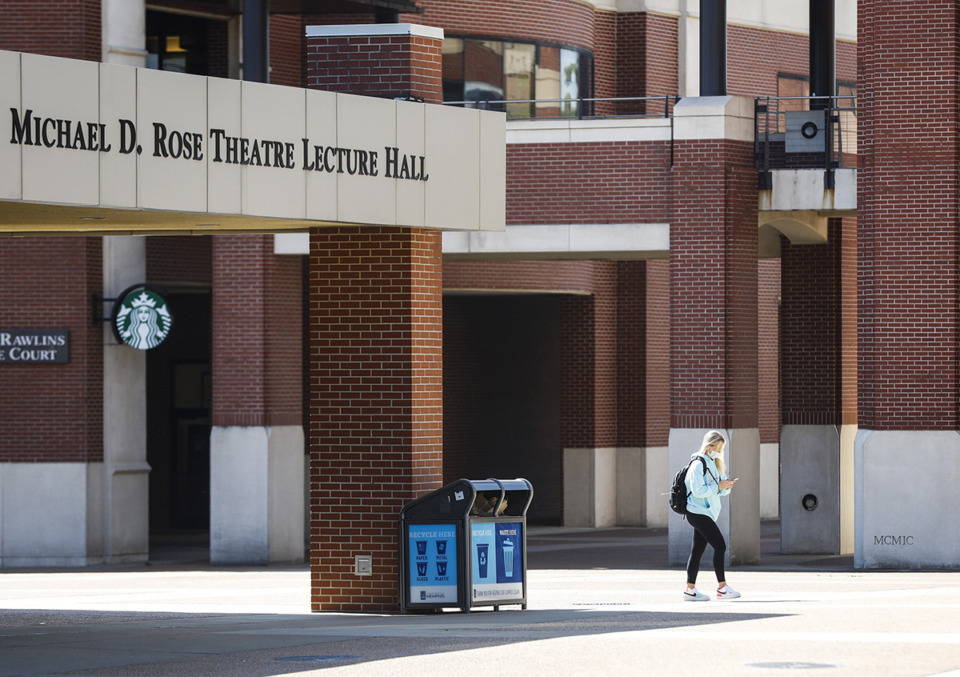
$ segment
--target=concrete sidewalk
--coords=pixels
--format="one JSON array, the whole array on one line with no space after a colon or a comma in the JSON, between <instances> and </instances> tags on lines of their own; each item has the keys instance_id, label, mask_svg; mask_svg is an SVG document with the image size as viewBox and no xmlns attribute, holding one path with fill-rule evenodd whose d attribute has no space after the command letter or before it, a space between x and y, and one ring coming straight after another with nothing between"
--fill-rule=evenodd
<instances>
[{"instance_id":1,"label":"concrete sidewalk","mask_svg":"<svg viewBox=\"0 0 960 677\"><path fill-rule=\"evenodd\" d=\"M531 528L528 547L528 610L511 607L426 615L316 614L309 612L309 574L306 566L251 569L212 567L187 552L171 553L148 566L45 572L0 572L0 676L77 674L94 675L475 675L666 675L696 672L738 675L960 675L960 572L853 571L849 558L782 557L771 552L771 526L764 525L764 563L729 570L729 582L743 593L741 600L686 603L681 600L684 575L679 568L666 568L666 531L661 529L576 530ZM713 592L712 575L705 561L700 590Z\"/></svg>"}]
</instances>

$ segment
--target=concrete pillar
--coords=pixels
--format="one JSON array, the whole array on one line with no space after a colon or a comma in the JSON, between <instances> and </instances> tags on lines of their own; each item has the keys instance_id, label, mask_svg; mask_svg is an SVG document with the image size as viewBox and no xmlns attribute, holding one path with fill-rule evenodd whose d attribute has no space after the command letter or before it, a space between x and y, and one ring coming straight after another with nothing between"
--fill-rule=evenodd
<instances>
[{"instance_id":1,"label":"concrete pillar","mask_svg":"<svg viewBox=\"0 0 960 677\"><path fill-rule=\"evenodd\" d=\"M674 219L671 225L670 279L671 325L671 412L669 458L671 473L688 461L708 428L724 431L728 442L727 461L731 476L740 477L734 493L724 499L720 525L727 537L731 563L756 562L760 556L758 373L757 296L757 197L753 156L752 100L733 97L703 97L681 100L675 108ZM669 560L676 565L685 562L693 532L678 514L669 514ZM663 487L669 486L670 477L663 477Z\"/></svg>"},{"instance_id":2,"label":"concrete pillar","mask_svg":"<svg viewBox=\"0 0 960 677\"><path fill-rule=\"evenodd\" d=\"M103 414L104 428L104 451L103 478L94 484L103 494L103 553L106 562L127 562L146 561L149 554L149 466L146 459L146 353L117 343L109 326L105 324L103 330L104 356L103 374L104 384ZM104 63L143 66L145 62L145 10L143 4L109 0L102 2L102 38ZM132 284L146 282L146 237L103 237L103 288L105 297L113 298ZM110 306L106 304L103 311L109 312Z\"/></svg>"},{"instance_id":3,"label":"concrete pillar","mask_svg":"<svg viewBox=\"0 0 960 677\"><path fill-rule=\"evenodd\" d=\"M960 565L960 522L936 518L952 505L960 472L960 444L958 412L958 258L957 201L960 112L956 102L960 96L960 32L953 4L927 0L860 3L858 7L858 59L861 67L858 88L858 296L859 429L855 444L855 564L859 567L955 567ZM923 115L904 103L916 97L918 83L923 83ZM917 17L938 17L917 30Z\"/></svg>"},{"instance_id":4,"label":"concrete pillar","mask_svg":"<svg viewBox=\"0 0 960 677\"><path fill-rule=\"evenodd\" d=\"M103 415L104 477L100 486L103 492L103 511L104 559L108 562L134 562L147 560L149 547L149 490L146 439L147 422L146 367L146 353L117 342L110 326L107 322L103 327L104 360L103 373ZM144 237L103 237L103 286L105 298L115 298L130 285L144 282L146 277L146 241Z\"/></svg>"}]
</instances>

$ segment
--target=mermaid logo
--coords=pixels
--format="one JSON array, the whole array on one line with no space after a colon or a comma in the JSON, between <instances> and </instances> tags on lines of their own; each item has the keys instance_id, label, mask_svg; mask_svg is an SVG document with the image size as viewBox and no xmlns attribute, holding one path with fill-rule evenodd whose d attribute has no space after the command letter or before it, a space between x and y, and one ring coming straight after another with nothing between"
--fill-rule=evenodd
<instances>
[{"instance_id":1,"label":"mermaid logo","mask_svg":"<svg viewBox=\"0 0 960 677\"><path fill-rule=\"evenodd\" d=\"M124 294L115 307L114 316L114 325L115 333L120 341L140 350L147 350L157 347L168 336L172 323L172 318L164 298L158 292L139 287Z\"/></svg>"}]
</instances>

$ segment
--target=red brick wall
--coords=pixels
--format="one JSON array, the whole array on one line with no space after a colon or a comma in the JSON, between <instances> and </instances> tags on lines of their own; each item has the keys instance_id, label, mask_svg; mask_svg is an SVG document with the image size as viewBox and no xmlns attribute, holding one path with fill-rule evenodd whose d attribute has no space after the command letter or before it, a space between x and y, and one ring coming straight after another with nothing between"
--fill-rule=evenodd
<instances>
[{"instance_id":1,"label":"red brick wall","mask_svg":"<svg viewBox=\"0 0 960 677\"><path fill-rule=\"evenodd\" d=\"M210 285L212 280L211 263L213 237L209 236L165 236L148 238L146 242L147 272L147 280L166 285Z\"/></svg>"},{"instance_id":2,"label":"red brick wall","mask_svg":"<svg viewBox=\"0 0 960 677\"><path fill-rule=\"evenodd\" d=\"M615 262L595 262L592 283L593 293L589 296L569 296L564 298L561 307L561 329L560 362L561 367L560 436L561 446L565 448L611 447L617 445L617 271Z\"/></svg>"},{"instance_id":3,"label":"red brick wall","mask_svg":"<svg viewBox=\"0 0 960 677\"><path fill-rule=\"evenodd\" d=\"M958 260L958 128L960 124L958 15L955 2L944 0L893 0L883 3L859 3L858 32L860 41L858 214L857 229L859 292L859 426L870 430L955 430L958 426L957 346ZM923 92L923 104L919 106L916 92ZM923 30L928 23L937 30Z\"/></svg>"},{"instance_id":4,"label":"red brick wall","mask_svg":"<svg viewBox=\"0 0 960 677\"><path fill-rule=\"evenodd\" d=\"M727 94L747 96L777 96L777 73L809 77L809 39L806 35L728 24L727 85ZM856 59L856 45L848 42L838 41L836 45L836 79L848 82L857 82Z\"/></svg>"},{"instance_id":5,"label":"red brick wall","mask_svg":"<svg viewBox=\"0 0 960 677\"><path fill-rule=\"evenodd\" d=\"M302 421L301 359L302 355L300 258L273 256L273 237L269 235L214 235L213 252L213 402L212 423L216 426L252 426L299 425Z\"/></svg>"},{"instance_id":6,"label":"red brick wall","mask_svg":"<svg viewBox=\"0 0 960 677\"><path fill-rule=\"evenodd\" d=\"M758 263L758 316L759 422L761 443L778 443L781 426L780 391L780 307L781 285L781 259L761 259Z\"/></svg>"},{"instance_id":7,"label":"red brick wall","mask_svg":"<svg viewBox=\"0 0 960 677\"><path fill-rule=\"evenodd\" d=\"M670 425L670 315L669 301L670 296L669 261L649 261L645 263L647 276L646 327L645 339L646 360L646 421L645 442L647 446L664 446L668 444Z\"/></svg>"},{"instance_id":8,"label":"red brick wall","mask_svg":"<svg viewBox=\"0 0 960 677\"><path fill-rule=\"evenodd\" d=\"M594 23L594 30L595 40L592 47L594 71L593 76L593 96L600 98L618 97L618 83L617 60L619 15L614 12L601 11L596 13ZM612 112L612 108L608 108L602 103L597 103L596 114L607 114Z\"/></svg>"},{"instance_id":9,"label":"red brick wall","mask_svg":"<svg viewBox=\"0 0 960 677\"><path fill-rule=\"evenodd\" d=\"M843 424L854 424L858 423L857 399L858 395L857 350L858 333L857 324L857 218L847 218L842 220L840 233L841 241L841 333L842 337L841 356L841 377L842 381L841 404L842 411L841 415Z\"/></svg>"},{"instance_id":10,"label":"red brick wall","mask_svg":"<svg viewBox=\"0 0 960 677\"><path fill-rule=\"evenodd\" d=\"M0 409L3 413L3 424L0 428L0 462L97 462L103 459L103 323L92 323L91 300L93 295L102 295L102 242L100 238L0 238L0 265L4 282L0 287L0 329L65 329L69 331L69 364L0 364ZM112 307L108 302L101 307L108 313Z\"/></svg>"},{"instance_id":11,"label":"red brick wall","mask_svg":"<svg viewBox=\"0 0 960 677\"><path fill-rule=\"evenodd\" d=\"M268 323L266 330L267 401L272 425L303 425L303 365L305 328L303 321L303 308L306 301L303 295L303 270L306 266L305 256L272 256L272 236L266 236L269 241L267 256L269 276L266 280L266 293L269 303L267 307Z\"/></svg>"},{"instance_id":12,"label":"red brick wall","mask_svg":"<svg viewBox=\"0 0 960 677\"><path fill-rule=\"evenodd\" d=\"M669 199L670 151L668 142L606 142L574 144L508 144L507 149L506 171L507 177L506 210L508 226L519 224L669 222Z\"/></svg>"},{"instance_id":13,"label":"red brick wall","mask_svg":"<svg viewBox=\"0 0 960 677\"><path fill-rule=\"evenodd\" d=\"M442 475L442 354L441 241L439 232L412 229L340 227L311 229L310 280L310 427L311 585L313 610L396 611L399 601L397 517L404 503L440 486ZM360 577L353 575L354 554L373 554L373 577Z\"/></svg>"},{"instance_id":14,"label":"red brick wall","mask_svg":"<svg viewBox=\"0 0 960 677\"><path fill-rule=\"evenodd\" d=\"M307 53L307 87L349 93L390 98L409 97L420 98L429 103L442 102L441 51L442 40L407 35L403 36L383 36L311 37L306 39Z\"/></svg>"},{"instance_id":15,"label":"red brick wall","mask_svg":"<svg viewBox=\"0 0 960 677\"><path fill-rule=\"evenodd\" d=\"M100 61L102 57L101 0L57 0L41 2L34 0L4 0L0 7L0 49L85 60Z\"/></svg>"},{"instance_id":16,"label":"red brick wall","mask_svg":"<svg viewBox=\"0 0 960 677\"><path fill-rule=\"evenodd\" d=\"M306 66L304 56L305 28L300 14L271 14L269 20L269 60L270 64L269 83L295 87L304 87Z\"/></svg>"},{"instance_id":17,"label":"red brick wall","mask_svg":"<svg viewBox=\"0 0 960 677\"><path fill-rule=\"evenodd\" d=\"M782 289L781 323L782 329L781 348L783 423L799 425L838 425L840 412L840 267L839 232L837 220L831 220L829 242L821 245L792 245L786 241L781 244Z\"/></svg>"},{"instance_id":18,"label":"red brick wall","mask_svg":"<svg viewBox=\"0 0 960 677\"><path fill-rule=\"evenodd\" d=\"M643 65L645 72L644 96L674 95L678 93L678 18L653 14L646 14L646 59Z\"/></svg>"},{"instance_id":19,"label":"red brick wall","mask_svg":"<svg viewBox=\"0 0 960 677\"><path fill-rule=\"evenodd\" d=\"M638 447L644 445L646 436L646 366L647 314L646 309L647 295L646 262L630 262L616 262L616 333L615 337L616 427L616 447Z\"/></svg>"},{"instance_id":20,"label":"red brick wall","mask_svg":"<svg viewBox=\"0 0 960 677\"><path fill-rule=\"evenodd\" d=\"M757 196L752 144L719 140L677 142L674 177L675 215L671 225L670 275L671 279L671 310L672 428L758 428L757 306L758 286L757 239Z\"/></svg>"}]
</instances>

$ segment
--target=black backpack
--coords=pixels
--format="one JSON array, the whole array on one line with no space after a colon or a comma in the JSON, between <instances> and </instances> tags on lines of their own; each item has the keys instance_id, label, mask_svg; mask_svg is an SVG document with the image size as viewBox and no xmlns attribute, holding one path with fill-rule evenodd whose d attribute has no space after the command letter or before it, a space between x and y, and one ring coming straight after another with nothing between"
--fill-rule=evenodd
<instances>
[{"instance_id":1,"label":"black backpack","mask_svg":"<svg viewBox=\"0 0 960 677\"><path fill-rule=\"evenodd\" d=\"M683 515L687 515L687 500L689 493L686 488L685 481L685 476L688 469L694 460L699 460L703 466L704 474L708 471L705 460L702 456L697 456L675 474L668 501L671 508L674 512Z\"/></svg>"}]
</instances>

